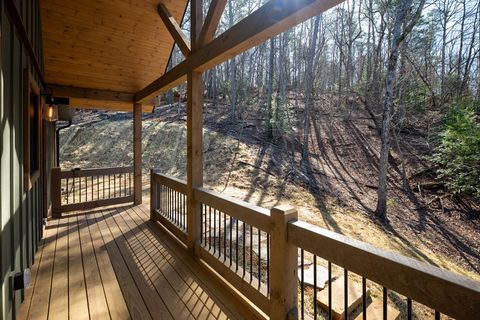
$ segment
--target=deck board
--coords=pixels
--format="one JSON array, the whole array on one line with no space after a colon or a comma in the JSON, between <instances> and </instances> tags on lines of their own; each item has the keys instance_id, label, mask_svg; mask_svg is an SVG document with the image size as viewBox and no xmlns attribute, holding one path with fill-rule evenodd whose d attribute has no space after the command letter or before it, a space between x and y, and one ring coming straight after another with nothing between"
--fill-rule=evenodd
<instances>
[{"instance_id":1,"label":"deck board","mask_svg":"<svg viewBox=\"0 0 480 320\"><path fill-rule=\"evenodd\" d=\"M149 221L148 207L144 206L123 206L68 214L60 219L49 221L46 227L46 234L36 258L37 263L33 268L32 287L27 289L25 294L26 298L19 311L19 319L199 319L234 319L241 318L233 303L227 299L214 280L206 278L200 267L194 259L189 260L185 258L188 253L179 251L180 246L172 241Z\"/></svg>"}]
</instances>

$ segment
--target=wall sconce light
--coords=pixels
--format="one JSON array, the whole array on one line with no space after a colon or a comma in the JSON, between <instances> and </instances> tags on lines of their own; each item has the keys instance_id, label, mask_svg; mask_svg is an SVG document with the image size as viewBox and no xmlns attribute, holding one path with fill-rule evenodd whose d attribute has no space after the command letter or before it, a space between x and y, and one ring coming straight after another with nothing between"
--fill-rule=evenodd
<instances>
[{"instance_id":1,"label":"wall sconce light","mask_svg":"<svg viewBox=\"0 0 480 320\"><path fill-rule=\"evenodd\" d=\"M47 102L46 109L45 107L44 114L44 118L46 121L53 122L58 120L58 108L55 104Z\"/></svg>"}]
</instances>

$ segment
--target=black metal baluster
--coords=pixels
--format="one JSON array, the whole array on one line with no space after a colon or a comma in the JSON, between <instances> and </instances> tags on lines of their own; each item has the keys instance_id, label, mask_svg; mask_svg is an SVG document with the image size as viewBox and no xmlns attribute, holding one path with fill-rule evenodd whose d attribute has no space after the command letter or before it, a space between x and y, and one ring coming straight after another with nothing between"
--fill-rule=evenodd
<instances>
[{"instance_id":1,"label":"black metal baluster","mask_svg":"<svg viewBox=\"0 0 480 320\"><path fill-rule=\"evenodd\" d=\"M72 192L71 190L72 196L72 203L75 203L75 177L73 177L72 180Z\"/></svg>"},{"instance_id":2,"label":"black metal baluster","mask_svg":"<svg viewBox=\"0 0 480 320\"><path fill-rule=\"evenodd\" d=\"M226 223L227 219L226 217L226 213L224 213L224 222L223 233L224 237L223 242L224 250L223 255L224 253L224 263L226 260L226 256L227 258L226 251L226 246L227 230Z\"/></svg>"},{"instance_id":3,"label":"black metal baluster","mask_svg":"<svg viewBox=\"0 0 480 320\"><path fill-rule=\"evenodd\" d=\"M300 287L301 295L300 299L301 303L301 319L303 320L304 318L305 311L304 304L304 262L304 249L301 249L301 271L300 269L301 275Z\"/></svg>"},{"instance_id":4,"label":"black metal baluster","mask_svg":"<svg viewBox=\"0 0 480 320\"><path fill-rule=\"evenodd\" d=\"M256 229L258 230L258 258L257 256L258 262L258 287L260 290L261 280L261 231L260 229Z\"/></svg>"},{"instance_id":5,"label":"black metal baluster","mask_svg":"<svg viewBox=\"0 0 480 320\"><path fill-rule=\"evenodd\" d=\"M91 185L92 183L91 188L91 194L92 200L91 198L92 202L94 198L94 176L92 176L91 179Z\"/></svg>"},{"instance_id":6,"label":"black metal baluster","mask_svg":"<svg viewBox=\"0 0 480 320\"><path fill-rule=\"evenodd\" d=\"M245 222L242 222L242 227L243 231L242 235L243 247L243 262L242 260L243 268L243 278L245 278L246 272L246 227Z\"/></svg>"},{"instance_id":7,"label":"black metal baluster","mask_svg":"<svg viewBox=\"0 0 480 320\"><path fill-rule=\"evenodd\" d=\"M229 225L230 233L230 246L229 250L230 260L230 266L231 268L233 261L232 256L233 248L232 243L233 231L232 218L230 215L230 227Z\"/></svg>"},{"instance_id":8,"label":"black metal baluster","mask_svg":"<svg viewBox=\"0 0 480 320\"><path fill-rule=\"evenodd\" d=\"M239 245L238 241L239 229L238 220L236 220L236 231L235 254L236 262L236 266L235 270L238 271L238 249Z\"/></svg>"},{"instance_id":9,"label":"black metal baluster","mask_svg":"<svg viewBox=\"0 0 480 320\"><path fill-rule=\"evenodd\" d=\"M313 288L314 292L313 302L314 306L314 319L317 319L317 257L315 254L313 257L313 264L314 270L313 268L314 276L314 284Z\"/></svg>"},{"instance_id":10,"label":"black metal baluster","mask_svg":"<svg viewBox=\"0 0 480 320\"><path fill-rule=\"evenodd\" d=\"M362 277L362 304L363 320L365 320L367 319L366 302L367 304L366 289L366 278L364 277Z\"/></svg>"},{"instance_id":11,"label":"black metal baluster","mask_svg":"<svg viewBox=\"0 0 480 320\"><path fill-rule=\"evenodd\" d=\"M387 288L385 287L383 287L383 319L386 320L387 320L387 315L388 317L387 310Z\"/></svg>"},{"instance_id":12,"label":"black metal baluster","mask_svg":"<svg viewBox=\"0 0 480 320\"><path fill-rule=\"evenodd\" d=\"M440 312L439 311L435 311L435 320L440 320L441 318Z\"/></svg>"},{"instance_id":13,"label":"black metal baluster","mask_svg":"<svg viewBox=\"0 0 480 320\"><path fill-rule=\"evenodd\" d=\"M344 269L344 316L345 320L348 320L348 270L346 269Z\"/></svg>"},{"instance_id":14,"label":"black metal baluster","mask_svg":"<svg viewBox=\"0 0 480 320\"><path fill-rule=\"evenodd\" d=\"M211 208L209 205L209 223L208 221L209 226L208 230L209 234L209 251L211 248L211 239L212 241L211 236L211 217L212 219L211 214Z\"/></svg>"},{"instance_id":15,"label":"black metal baluster","mask_svg":"<svg viewBox=\"0 0 480 320\"><path fill-rule=\"evenodd\" d=\"M411 320L412 318L412 300L409 298L407 298L407 320Z\"/></svg>"},{"instance_id":16,"label":"black metal baluster","mask_svg":"<svg viewBox=\"0 0 480 320\"><path fill-rule=\"evenodd\" d=\"M270 270L269 272L270 266L270 236L268 232L267 234L267 292L270 293Z\"/></svg>"},{"instance_id":17,"label":"black metal baluster","mask_svg":"<svg viewBox=\"0 0 480 320\"><path fill-rule=\"evenodd\" d=\"M216 209L214 209L214 216L213 214L214 224L213 222L214 228L213 232L214 236L213 241L214 255L216 252Z\"/></svg>"},{"instance_id":18,"label":"black metal baluster","mask_svg":"<svg viewBox=\"0 0 480 320\"><path fill-rule=\"evenodd\" d=\"M66 204L70 203L69 202L69 194L68 190L69 182L69 178L66 178Z\"/></svg>"},{"instance_id":19,"label":"black metal baluster","mask_svg":"<svg viewBox=\"0 0 480 320\"><path fill-rule=\"evenodd\" d=\"M204 229L203 222L204 218L203 217L203 212L204 214L203 207L204 207L203 203L200 203L200 234L200 242L202 245L203 241L203 227Z\"/></svg>"},{"instance_id":20,"label":"black metal baluster","mask_svg":"<svg viewBox=\"0 0 480 320\"><path fill-rule=\"evenodd\" d=\"M253 228L251 224L250 226L250 283L252 282L253 278L252 279L253 275Z\"/></svg>"},{"instance_id":21,"label":"black metal baluster","mask_svg":"<svg viewBox=\"0 0 480 320\"><path fill-rule=\"evenodd\" d=\"M332 318L332 290L331 286L332 280L332 264L329 260L328 263L328 319L331 320Z\"/></svg>"}]
</instances>

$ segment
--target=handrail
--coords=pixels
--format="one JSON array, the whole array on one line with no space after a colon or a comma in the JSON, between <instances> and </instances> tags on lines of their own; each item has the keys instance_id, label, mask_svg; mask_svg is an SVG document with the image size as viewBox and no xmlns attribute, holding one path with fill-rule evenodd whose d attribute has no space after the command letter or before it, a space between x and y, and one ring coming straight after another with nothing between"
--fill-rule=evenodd
<instances>
[{"instance_id":1,"label":"handrail","mask_svg":"<svg viewBox=\"0 0 480 320\"><path fill-rule=\"evenodd\" d=\"M194 188L194 196L196 200L202 203L213 207L223 212L226 212L233 217L268 233L271 231L270 214L268 210L251 204L204 188Z\"/></svg>"},{"instance_id":2,"label":"handrail","mask_svg":"<svg viewBox=\"0 0 480 320\"><path fill-rule=\"evenodd\" d=\"M186 182L180 179L162 174L155 171L153 171L153 178L155 182L162 184L181 193L182 193L186 194L187 190L187 186Z\"/></svg>"},{"instance_id":3,"label":"handrail","mask_svg":"<svg viewBox=\"0 0 480 320\"><path fill-rule=\"evenodd\" d=\"M394 253L383 250L366 243L352 239L334 232L329 231L302 221L288 223L287 232L289 242L320 257L410 298L447 315L457 318L475 318L480 310L480 283L434 266Z\"/></svg>"},{"instance_id":4,"label":"handrail","mask_svg":"<svg viewBox=\"0 0 480 320\"><path fill-rule=\"evenodd\" d=\"M100 168L78 169L73 169L69 170L61 171L59 176L63 179L68 178L87 177L103 175L117 174L126 173L133 173L133 166L126 167L116 167Z\"/></svg>"}]
</instances>

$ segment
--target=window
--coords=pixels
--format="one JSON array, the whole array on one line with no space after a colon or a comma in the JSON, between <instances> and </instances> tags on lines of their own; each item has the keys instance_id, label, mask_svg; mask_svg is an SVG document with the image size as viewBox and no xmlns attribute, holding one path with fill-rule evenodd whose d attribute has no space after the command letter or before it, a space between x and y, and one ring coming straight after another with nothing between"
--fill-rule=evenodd
<instances>
[{"instance_id":1,"label":"window","mask_svg":"<svg viewBox=\"0 0 480 320\"><path fill-rule=\"evenodd\" d=\"M23 135L24 149L24 174L25 190L30 190L34 182L38 179L40 171L40 152L41 130L41 117L42 115L40 93L39 89L33 78L27 70L25 73L25 98Z\"/></svg>"}]
</instances>

